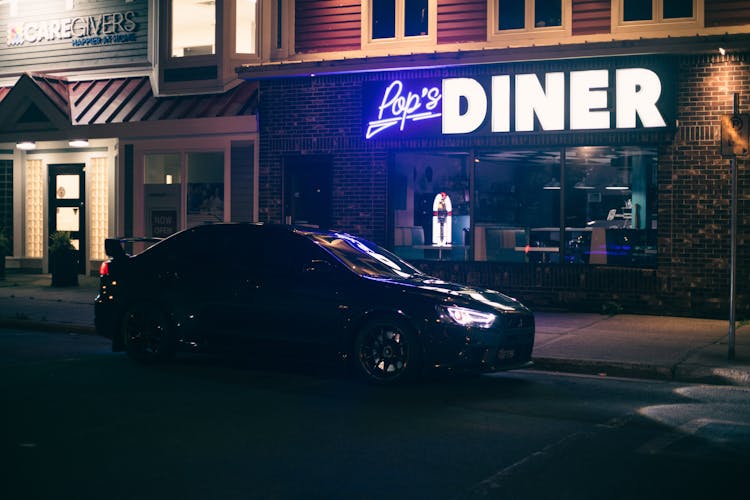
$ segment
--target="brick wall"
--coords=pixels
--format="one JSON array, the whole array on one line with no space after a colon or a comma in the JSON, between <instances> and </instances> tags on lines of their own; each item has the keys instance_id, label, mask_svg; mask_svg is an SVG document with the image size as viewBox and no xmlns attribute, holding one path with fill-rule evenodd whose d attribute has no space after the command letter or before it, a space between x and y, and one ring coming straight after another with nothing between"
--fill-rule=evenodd
<instances>
[{"instance_id":1,"label":"brick wall","mask_svg":"<svg viewBox=\"0 0 750 500\"><path fill-rule=\"evenodd\" d=\"M626 311L644 313L665 313L723 318L727 317L729 294L729 249L730 179L729 160L721 157L719 147L720 115L732 112L732 92L741 94L741 111L750 112L750 72L747 56L696 56L679 58L677 129L674 136L659 137L658 266L656 270L577 266L510 265L481 262L453 263L421 262L423 269L445 278L494 286L543 308L556 306L595 311L613 302ZM564 146L571 138L552 134L482 138L427 139L365 143L362 137L362 85L365 80L406 76L398 74L367 74L267 80L261 83L260 112L260 220L278 222L282 219L282 172L285 155L328 154L333 158L331 225L363 235L385 245L388 241L388 164L391 150L463 148L520 144L550 147L552 141ZM750 317L750 195L747 160L739 160L738 283L738 317ZM632 141L632 136L609 132L600 135L580 134L573 139L577 144ZM446 70L427 70L409 73L410 78L442 76ZM472 68L455 68L456 74L471 74ZM641 140L655 140L644 133Z\"/></svg>"},{"instance_id":2,"label":"brick wall","mask_svg":"<svg viewBox=\"0 0 750 500\"><path fill-rule=\"evenodd\" d=\"M679 129L674 142L660 159L659 172L659 276L662 283L662 291L670 308L686 307L700 314L720 317L728 315L730 247L730 189L731 177L730 160L720 155L720 116L732 113L734 92L740 94L740 112L750 112L750 70L747 55L721 56L684 57L680 60L679 71L678 115ZM737 237L738 259L738 310L748 316L750 272L750 197L747 160L738 159L738 226Z\"/></svg>"}]
</instances>

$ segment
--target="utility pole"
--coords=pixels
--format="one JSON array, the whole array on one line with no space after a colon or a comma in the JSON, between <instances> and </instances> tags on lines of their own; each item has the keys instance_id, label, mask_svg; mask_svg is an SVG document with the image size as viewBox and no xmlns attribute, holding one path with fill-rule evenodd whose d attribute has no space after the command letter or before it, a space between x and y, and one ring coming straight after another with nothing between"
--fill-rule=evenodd
<instances>
[{"instance_id":1,"label":"utility pole","mask_svg":"<svg viewBox=\"0 0 750 500\"><path fill-rule=\"evenodd\" d=\"M738 182L737 161L738 154L744 156L748 154L749 144L750 115L740 115L739 106L739 94L733 93L733 111L732 115L722 117L722 128L721 147L722 155L730 158L731 179L730 232L730 281L728 349L728 359L731 361L735 359L736 301L736 277L737 255L737 186Z\"/></svg>"}]
</instances>

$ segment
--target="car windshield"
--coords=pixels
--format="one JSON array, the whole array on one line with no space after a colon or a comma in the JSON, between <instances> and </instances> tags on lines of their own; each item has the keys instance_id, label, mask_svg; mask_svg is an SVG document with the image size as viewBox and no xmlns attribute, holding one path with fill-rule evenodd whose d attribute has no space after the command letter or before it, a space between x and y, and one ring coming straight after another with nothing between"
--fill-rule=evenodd
<instances>
[{"instance_id":1,"label":"car windshield","mask_svg":"<svg viewBox=\"0 0 750 500\"><path fill-rule=\"evenodd\" d=\"M394 254L368 241L345 234L340 233L326 234L318 234L314 233L309 236L322 247L331 253L347 266L351 271L364 276L390 278L402 278L422 274L420 271Z\"/></svg>"}]
</instances>

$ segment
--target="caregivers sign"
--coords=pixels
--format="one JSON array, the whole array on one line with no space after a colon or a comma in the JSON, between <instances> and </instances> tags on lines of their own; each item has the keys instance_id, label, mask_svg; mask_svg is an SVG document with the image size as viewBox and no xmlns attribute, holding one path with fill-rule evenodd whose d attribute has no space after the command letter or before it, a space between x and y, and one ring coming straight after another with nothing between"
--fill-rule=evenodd
<instances>
[{"instance_id":1,"label":"caregivers sign","mask_svg":"<svg viewBox=\"0 0 750 500\"><path fill-rule=\"evenodd\" d=\"M36 45L47 42L70 39L74 47L97 45L103 45L135 41L138 26L135 20L136 14L132 11L124 11L85 16L63 18L46 21L8 23L7 47L20 47L26 45Z\"/></svg>"},{"instance_id":2,"label":"caregivers sign","mask_svg":"<svg viewBox=\"0 0 750 500\"><path fill-rule=\"evenodd\" d=\"M545 131L662 128L667 126L661 78L654 70L641 67L559 72L490 75L479 78L445 78L441 80L398 80L370 85L365 90L365 139L408 137L430 135L449 135Z\"/></svg>"}]
</instances>

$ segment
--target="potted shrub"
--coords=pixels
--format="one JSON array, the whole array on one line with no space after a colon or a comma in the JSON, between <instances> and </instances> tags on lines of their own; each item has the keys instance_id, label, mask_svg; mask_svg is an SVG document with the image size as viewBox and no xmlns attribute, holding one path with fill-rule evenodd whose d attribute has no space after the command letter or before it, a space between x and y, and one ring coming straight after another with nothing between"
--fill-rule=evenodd
<instances>
[{"instance_id":1,"label":"potted shrub","mask_svg":"<svg viewBox=\"0 0 750 500\"><path fill-rule=\"evenodd\" d=\"M10 238L7 235L5 229L0 228L0 279L5 279L5 257L12 254L12 250Z\"/></svg>"},{"instance_id":2,"label":"potted shrub","mask_svg":"<svg viewBox=\"0 0 750 500\"><path fill-rule=\"evenodd\" d=\"M78 261L76 249L72 244L69 231L57 231L50 236L50 246L49 250L50 262L50 269L52 276L52 286L71 286L78 285Z\"/></svg>"}]
</instances>

